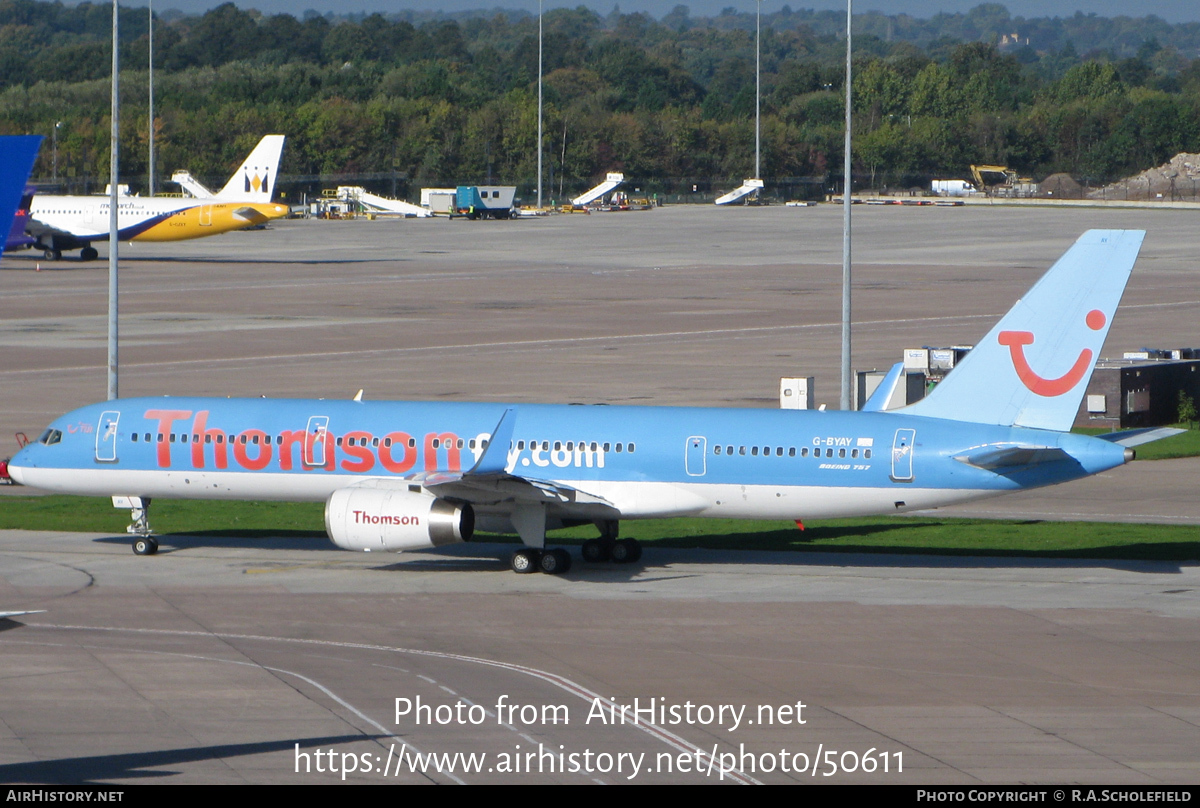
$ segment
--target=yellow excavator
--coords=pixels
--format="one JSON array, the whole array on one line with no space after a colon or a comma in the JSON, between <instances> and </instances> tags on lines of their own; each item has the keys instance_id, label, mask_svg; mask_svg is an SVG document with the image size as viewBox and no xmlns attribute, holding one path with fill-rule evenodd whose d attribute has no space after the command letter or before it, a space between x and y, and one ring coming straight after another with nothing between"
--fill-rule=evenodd
<instances>
[{"instance_id":1,"label":"yellow excavator","mask_svg":"<svg viewBox=\"0 0 1200 808\"><path fill-rule=\"evenodd\" d=\"M1010 193L1032 186L1033 180L1028 177L1019 177L1017 172L1005 166L991 165L971 165L970 168L977 190L983 193L990 193L996 190L1003 189L1002 193Z\"/></svg>"}]
</instances>

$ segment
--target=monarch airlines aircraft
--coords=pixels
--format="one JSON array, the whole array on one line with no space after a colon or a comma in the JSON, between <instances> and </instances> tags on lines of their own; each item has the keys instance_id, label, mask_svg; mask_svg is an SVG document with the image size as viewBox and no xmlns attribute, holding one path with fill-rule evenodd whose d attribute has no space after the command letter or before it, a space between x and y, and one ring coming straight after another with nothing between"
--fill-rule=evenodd
<instances>
[{"instance_id":1,"label":"monarch airlines aircraft","mask_svg":"<svg viewBox=\"0 0 1200 808\"><path fill-rule=\"evenodd\" d=\"M270 135L264 138L219 194L201 198L118 196L118 238L124 241L173 241L205 237L261 224L288 215L288 206L270 202L284 136ZM41 249L48 260L58 260L64 250L81 249L81 260L94 260L99 254L90 242L109 239L110 200L108 196L37 196L33 199L27 231L35 240L34 247Z\"/></svg>"},{"instance_id":2,"label":"monarch airlines aircraft","mask_svg":"<svg viewBox=\"0 0 1200 808\"><path fill-rule=\"evenodd\" d=\"M1091 230L1082 237L927 398L902 410L881 411L901 371L897 366L862 412L573 405L184 398L140 398L95 404L62 416L12 460L8 470L17 482L49 490L114 497L114 505L132 508L135 553L155 553L146 512L152 497L324 501L327 532L338 548L362 551L409 550L470 540L474 529L515 530L526 545L511 556L514 571L564 572L572 559L564 549L545 549L546 529L592 521L601 533L582 547L585 560L634 561L641 553L636 541L616 538L618 520L674 516L817 519L926 509L1081 478L1132 460L1132 445L1165 436L1162 430L1137 430L1098 438L1068 433L1143 240L1144 231Z\"/></svg>"}]
</instances>

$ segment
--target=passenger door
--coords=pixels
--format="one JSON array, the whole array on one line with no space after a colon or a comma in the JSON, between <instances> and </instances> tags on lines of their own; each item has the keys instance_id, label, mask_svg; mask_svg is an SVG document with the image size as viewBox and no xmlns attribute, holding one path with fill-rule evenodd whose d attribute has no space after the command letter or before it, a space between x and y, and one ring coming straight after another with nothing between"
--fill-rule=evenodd
<instances>
[{"instance_id":1,"label":"passenger door","mask_svg":"<svg viewBox=\"0 0 1200 808\"><path fill-rule=\"evenodd\" d=\"M915 429L898 429L895 434L892 452L891 467L891 479L896 482L912 482L914 478L913 463L913 449L915 441Z\"/></svg>"},{"instance_id":2,"label":"passenger door","mask_svg":"<svg viewBox=\"0 0 1200 808\"><path fill-rule=\"evenodd\" d=\"M328 428L328 416L311 416L308 422L302 453L302 461L305 466L311 468L325 466L327 461L326 452L326 440Z\"/></svg>"},{"instance_id":3,"label":"passenger door","mask_svg":"<svg viewBox=\"0 0 1200 808\"><path fill-rule=\"evenodd\" d=\"M95 448L95 458L97 462L113 463L117 461L117 430L120 415L120 411L106 411L101 414L97 426Z\"/></svg>"},{"instance_id":4,"label":"passenger door","mask_svg":"<svg viewBox=\"0 0 1200 808\"><path fill-rule=\"evenodd\" d=\"M706 472L706 438L702 436L692 436L687 439L685 467L688 476L703 476Z\"/></svg>"}]
</instances>

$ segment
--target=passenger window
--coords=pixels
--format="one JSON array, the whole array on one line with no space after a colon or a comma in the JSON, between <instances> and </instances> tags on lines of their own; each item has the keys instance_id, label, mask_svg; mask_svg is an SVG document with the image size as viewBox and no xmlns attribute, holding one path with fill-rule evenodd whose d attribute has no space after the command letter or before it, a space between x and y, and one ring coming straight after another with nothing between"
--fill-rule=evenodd
<instances>
[{"instance_id":1,"label":"passenger window","mask_svg":"<svg viewBox=\"0 0 1200 808\"><path fill-rule=\"evenodd\" d=\"M335 439L335 445L339 447L343 446L343 438L340 436ZM347 443L351 443L349 439L347 439Z\"/></svg>"},{"instance_id":2,"label":"passenger window","mask_svg":"<svg viewBox=\"0 0 1200 808\"><path fill-rule=\"evenodd\" d=\"M627 449L628 452L632 453L635 451L635 447L633 443L629 443Z\"/></svg>"},{"instance_id":3,"label":"passenger window","mask_svg":"<svg viewBox=\"0 0 1200 808\"><path fill-rule=\"evenodd\" d=\"M144 438L145 442L151 442L151 433L145 433Z\"/></svg>"},{"instance_id":4,"label":"passenger window","mask_svg":"<svg viewBox=\"0 0 1200 808\"><path fill-rule=\"evenodd\" d=\"M621 453L623 449L623 444L621 443L617 443L615 449L617 453Z\"/></svg>"},{"instance_id":5,"label":"passenger window","mask_svg":"<svg viewBox=\"0 0 1200 808\"><path fill-rule=\"evenodd\" d=\"M176 434L174 433L170 433L169 438L169 442L173 443L176 442Z\"/></svg>"},{"instance_id":6,"label":"passenger window","mask_svg":"<svg viewBox=\"0 0 1200 808\"><path fill-rule=\"evenodd\" d=\"M469 442L469 447L472 451L476 448L475 443L475 439L471 439ZM387 445L387 443L385 440L385 445Z\"/></svg>"},{"instance_id":7,"label":"passenger window","mask_svg":"<svg viewBox=\"0 0 1200 808\"><path fill-rule=\"evenodd\" d=\"M379 439L380 438L376 437L372 439L371 444L374 448L379 446ZM366 445L366 440L364 437L363 441L363 445ZM461 440L460 443L461 446Z\"/></svg>"},{"instance_id":8,"label":"passenger window","mask_svg":"<svg viewBox=\"0 0 1200 808\"><path fill-rule=\"evenodd\" d=\"M838 450L838 457L841 458L845 458L846 456L846 450L843 448Z\"/></svg>"},{"instance_id":9,"label":"passenger window","mask_svg":"<svg viewBox=\"0 0 1200 808\"><path fill-rule=\"evenodd\" d=\"M809 453L809 451L807 447L802 447L800 451L800 456L803 457L807 457Z\"/></svg>"},{"instance_id":10,"label":"passenger window","mask_svg":"<svg viewBox=\"0 0 1200 808\"><path fill-rule=\"evenodd\" d=\"M415 438L410 438L408 442L408 447L411 448L415 448Z\"/></svg>"},{"instance_id":11,"label":"passenger window","mask_svg":"<svg viewBox=\"0 0 1200 808\"><path fill-rule=\"evenodd\" d=\"M719 445L715 445L714 448L714 454L717 455L721 455L722 451L722 447Z\"/></svg>"},{"instance_id":12,"label":"passenger window","mask_svg":"<svg viewBox=\"0 0 1200 808\"><path fill-rule=\"evenodd\" d=\"M569 440L566 446L567 451L573 451L574 447L574 442Z\"/></svg>"},{"instance_id":13,"label":"passenger window","mask_svg":"<svg viewBox=\"0 0 1200 808\"><path fill-rule=\"evenodd\" d=\"M465 444L461 438L456 441L456 447L461 450ZM378 446L378 438L375 438L372 442L372 446Z\"/></svg>"},{"instance_id":14,"label":"passenger window","mask_svg":"<svg viewBox=\"0 0 1200 808\"><path fill-rule=\"evenodd\" d=\"M753 456L757 456L758 454L758 448L759 447L755 446L751 448L751 455Z\"/></svg>"},{"instance_id":15,"label":"passenger window","mask_svg":"<svg viewBox=\"0 0 1200 808\"><path fill-rule=\"evenodd\" d=\"M795 457L796 455L796 448L794 447L789 447L788 454L789 457Z\"/></svg>"},{"instance_id":16,"label":"passenger window","mask_svg":"<svg viewBox=\"0 0 1200 808\"><path fill-rule=\"evenodd\" d=\"M776 456L781 457L783 456L783 447L777 447L776 450Z\"/></svg>"},{"instance_id":17,"label":"passenger window","mask_svg":"<svg viewBox=\"0 0 1200 808\"><path fill-rule=\"evenodd\" d=\"M384 439L384 446L387 447L391 447L392 443L392 441L390 437Z\"/></svg>"},{"instance_id":18,"label":"passenger window","mask_svg":"<svg viewBox=\"0 0 1200 808\"><path fill-rule=\"evenodd\" d=\"M133 432L131 438L133 442L137 442L138 440L138 434Z\"/></svg>"},{"instance_id":19,"label":"passenger window","mask_svg":"<svg viewBox=\"0 0 1200 808\"><path fill-rule=\"evenodd\" d=\"M560 441L555 441L554 446L554 450L556 451L560 451L562 447L562 445Z\"/></svg>"},{"instance_id":20,"label":"passenger window","mask_svg":"<svg viewBox=\"0 0 1200 808\"><path fill-rule=\"evenodd\" d=\"M864 458L866 459L870 459L872 455L872 450L868 448L864 450Z\"/></svg>"},{"instance_id":21,"label":"passenger window","mask_svg":"<svg viewBox=\"0 0 1200 808\"><path fill-rule=\"evenodd\" d=\"M598 446L597 442L592 442L590 448L591 452L595 452L598 450Z\"/></svg>"},{"instance_id":22,"label":"passenger window","mask_svg":"<svg viewBox=\"0 0 1200 808\"><path fill-rule=\"evenodd\" d=\"M517 449L520 450L524 450L525 446L525 441L521 440L517 442Z\"/></svg>"},{"instance_id":23,"label":"passenger window","mask_svg":"<svg viewBox=\"0 0 1200 808\"><path fill-rule=\"evenodd\" d=\"M612 445L608 442L603 443L603 450L606 452L610 451L610 446Z\"/></svg>"},{"instance_id":24,"label":"passenger window","mask_svg":"<svg viewBox=\"0 0 1200 808\"><path fill-rule=\"evenodd\" d=\"M743 456L746 455L746 447L744 446L740 446L739 449L739 455Z\"/></svg>"},{"instance_id":25,"label":"passenger window","mask_svg":"<svg viewBox=\"0 0 1200 808\"><path fill-rule=\"evenodd\" d=\"M857 458L859 454L859 450L854 448L851 452L851 457L853 458Z\"/></svg>"}]
</instances>

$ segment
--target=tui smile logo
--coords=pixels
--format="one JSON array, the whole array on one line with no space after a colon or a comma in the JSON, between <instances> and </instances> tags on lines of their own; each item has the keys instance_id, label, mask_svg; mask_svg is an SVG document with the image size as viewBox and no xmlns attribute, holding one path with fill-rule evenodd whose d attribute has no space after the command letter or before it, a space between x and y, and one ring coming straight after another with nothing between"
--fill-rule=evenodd
<instances>
[{"instance_id":1,"label":"tui smile logo","mask_svg":"<svg viewBox=\"0 0 1200 808\"><path fill-rule=\"evenodd\" d=\"M1055 397L1063 394L1075 387L1085 374L1092 360L1093 352L1085 347L1071 368L1062 376L1052 379L1043 378L1031 368L1024 354L1024 346L1034 343L1034 334L1026 331L1002 331L998 336L998 343L1009 347L1014 367L1022 383L1031 391L1038 395L1046 397ZM1107 321L1104 313L1099 310L1092 310L1086 316L1085 321L1088 327L1094 331L1102 329Z\"/></svg>"}]
</instances>

